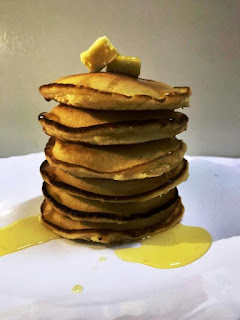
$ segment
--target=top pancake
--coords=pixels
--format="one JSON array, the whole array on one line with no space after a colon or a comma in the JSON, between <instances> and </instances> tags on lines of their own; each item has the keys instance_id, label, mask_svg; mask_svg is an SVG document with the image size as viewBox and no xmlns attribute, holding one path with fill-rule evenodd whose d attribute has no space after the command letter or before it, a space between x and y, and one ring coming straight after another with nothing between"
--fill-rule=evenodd
<instances>
[{"instance_id":1,"label":"top pancake","mask_svg":"<svg viewBox=\"0 0 240 320\"><path fill-rule=\"evenodd\" d=\"M116 74L104 72L98 73L90 73L67 76L59 79L56 82L41 86L39 91L47 101L54 100L59 102L59 103L77 107L100 110L173 110L181 107L185 107L189 106L189 97L191 94L191 89L188 87L172 87L166 84L160 82L136 78L120 74Z\"/></svg>"}]
</instances>

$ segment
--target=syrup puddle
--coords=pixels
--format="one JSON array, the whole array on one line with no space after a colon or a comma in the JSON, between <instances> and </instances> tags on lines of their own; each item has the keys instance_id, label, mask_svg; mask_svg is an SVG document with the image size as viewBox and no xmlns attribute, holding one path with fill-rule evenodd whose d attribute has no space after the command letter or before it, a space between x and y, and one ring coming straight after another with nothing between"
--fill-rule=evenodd
<instances>
[{"instance_id":1,"label":"syrup puddle","mask_svg":"<svg viewBox=\"0 0 240 320\"><path fill-rule=\"evenodd\" d=\"M81 292L82 292L83 288L81 285L78 284L76 285L72 288L72 292L77 294Z\"/></svg>"},{"instance_id":2,"label":"syrup puddle","mask_svg":"<svg viewBox=\"0 0 240 320\"><path fill-rule=\"evenodd\" d=\"M176 226L168 230L146 238L140 241L141 247L114 249L115 254L122 260L144 264L156 268L174 268L186 265L198 259L206 253L211 246L212 240L210 235L205 229L198 227L185 226L181 224L177 224ZM33 216L27 218L21 219L7 226L0 229L0 256L15 252L31 246L37 245L60 237L55 234L41 223L41 219L40 216ZM103 262L106 261L106 257L100 257L99 261Z\"/></svg>"},{"instance_id":3,"label":"syrup puddle","mask_svg":"<svg viewBox=\"0 0 240 320\"><path fill-rule=\"evenodd\" d=\"M157 268L175 268L183 266L195 261L205 254L210 247L212 242L211 235L204 229L199 227L185 226L179 223L167 231L162 232L140 241L141 245L140 247L132 248L115 249L115 253L121 260L139 263L151 266Z\"/></svg>"},{"instance_id":4,"label":"syrup puddle","mask_svg":"<svg viewBox=\"0 0 240 320\"><path fill-rule=\"evenodd\" d=\"M1 256L21 250L28 247L36 245L55 239L60 237L56 235L50 230L42 224L40 216L32 216L22 219L18 220L15 222L7 226L0 229L0 256Z\"/></svg>"}]
</instances>

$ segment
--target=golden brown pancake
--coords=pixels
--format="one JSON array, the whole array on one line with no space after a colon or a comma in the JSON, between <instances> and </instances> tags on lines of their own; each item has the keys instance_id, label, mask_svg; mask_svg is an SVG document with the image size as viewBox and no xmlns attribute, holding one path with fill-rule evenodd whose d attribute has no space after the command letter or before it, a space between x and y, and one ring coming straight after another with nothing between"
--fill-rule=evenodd
<instances>
[{"instance_id":1,"label":"golden brown pancake","mask_svg":"<svg viewBox=\"0 0 240 320\"><path fill-rule=\"evenodd\" d=\"M39 89L40 92L46 100L55 100L62 104L90 109L103 110L172 110L182 107L189 107L189 98L191 91L189 87L172 87L166 84L160 82L131 77L129 76L104 72L98 73L90 73L67 76L59 79L56 82L41 86Z\"/></svg>"},{"instance_id":2,"label":"golden brown pancake","mask_svg":"<svg viewBox=\"0 0 240 320\"><path fill-rule=\"evenodd\" d=\"M166 230L174 225L181 220L184 210L180 197L176 197L178 198L166 208L160 208L157 213L143 220L126 223L122 225L114 223L95 223L83 221L74 221L55 210L55 208L46 199L43 203L41 209L43 223L54 232L62 237L75 240L80 239L90 241L105 243L119 243L139 239L158 232Z\"/></svg>"},{"instance_id":3,"label":"golden brown pancake","mask_svg":"<svg viewBox=\"0 0 240 320\"><path fill-rule=\"evenodd\" d=\"M115 220L119 218L119 221L124 221L124 217L134 220L134 217L142 217L147 215L151 212L160 207L172 201L177 197L177 188L171 190L166 194L160 197L160 196L144 201L130 202L126 203L114 202L101 202L103 201L89 199L78 196L74 196L65 192L60 189L44 183L43 186L43 192L46 198L47 198L51 201L53 199L61 205L80 213L77 215L75 214L71 219L83 219L84 216L92 217L101 218L100 212L106 220L111 219L108 217L113 217Z\"/></svg>"},{"instance_id":4,"label":"golden brown pancake","mask_svg":"<svg viewBox=\"0 0 240 320\"><path fill-rule=\"evenodd\" d=\"M44 180L43 187L44 200L41 209L43 223L60 236L70 239L78 239L106 243L118 243L138 239L169 228L181 220L184 210L176 186L188 178L188 162L183 158L187 145L174 137L186 129L188 120L187 116L173 110L189 106L190 87L173 87L160 82L131 77L126 75L101 72L74 75L61 78L53 83L41 86L39 90L45 99L58 101L60 104L47 113L42 113L38 118L45 132L51 137L45 149L46 160L40 168Z\"/></svg>"},{"instance_id":5,"label":"golden brown pancake","mask_svg":"<svg viewBox=\"0 0 240 320\"><path fill-rule=\"evenodd\" d=\"M51 112L40 114L39 119L46 134L56 137L62 140L76 141L100 145L129 144L139 143L167 138L175 136L186 129L188 120L187 116L179 112L167 111L104 111L75 108L68 106L59 105L51 110Z\"/></svg>"},{"instance_id":6,"label":"golden brown pancake","mask_svg":"<svg viewBox=\"0 0 240 320\"><path fill-rule=\"evenodd\" d=\"M134 180L119 181L108 179L80 178L69 175L57 167L50 166L47 161L44 161L40 169L44 181L70 194L90 199L103 201L118 202L144 201L166 193L170 190L174 188L179 184L187 179L188 175L188 165L187 160L183 159L175 168L159 177Z\"/></svg>"},{"instance_id":7,"label":"golden brown pancake","mask_svg":"<svg viewBox=\"0 0 240 320\"><path fill-rule=\"evenodd\" d=\"M139 144L114 146L96 146L79 143L67 142L52 138L51 137L45 149L46 157L50 165L54 165L73 175L81 177L100 178L108 178L116 180L124 180L141 179L158 176L172 169L181 161L186 150L186 146L182 141L175 138L156 141Z\"/></svg>"}]
</instances>

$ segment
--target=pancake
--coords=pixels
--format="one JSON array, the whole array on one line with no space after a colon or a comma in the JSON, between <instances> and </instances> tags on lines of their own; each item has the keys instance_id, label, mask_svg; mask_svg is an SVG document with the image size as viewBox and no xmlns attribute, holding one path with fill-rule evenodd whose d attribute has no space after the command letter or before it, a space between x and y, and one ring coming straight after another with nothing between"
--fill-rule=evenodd
<instances>
[{"instance_id":1,"label":"pancake","mask_svg":"<svg viewBox=\"0 0 240 320\"><path fill-rule=\"evenodd\" d=\"M159 177L135 180L119 181L108 179L81 178L75 177L66 173L57 167L50 166L47 161L44 161L40 169L44 181L70 194L90 199L103 201L118 202L144 201L166 193L170 190L174 188L179 184L187 179L188 175L188 162L184 158L175 168Z\"/></svg>"},{"instance_id":2,"label":"pancake","mask_svg":"<svg viewBox=\"0 0 240 320\"><path fill-rule=\"evenodd\" d=\"M157 141L131 145L111 146L96 146L79 143L67 142L52 138L51 137L45 149L46 157L50 165L54 165L69 173L79 177L100 178L106 178L117 180L124 180L141 179L158 176L172 169L181 161L186 150L186 145L180 140L176 139L165 139Z\"/></svg>"},{"instance_id":3,"label":"pancake","mask_svg":"<svg viewBox=\"0 0 240 320\"><path fill-rule=\"evenodd\" d=\"M191 89L188 87L172 87L166 84L160 82L130 77L131 76L103 72L98 73L90 73L74 75L63 77L52 83L40 87L39 91L47 101L54 100L62 104L89 109L104 110L173 110L181 107L185 107L189 106L189 97L191 94Z\"/></svg>"},{"instance_id":4,"label":"pancake","mask_svg":"<svg viewBox=\"0 0 240 320\"><path fill-rule=\"evenodd\" d=\"M104 111L75 108L67 106L59 105L51 110L51 112L39 114L39 120L43 127L44 132L49 135L56 137L62 140L77 141L93 144L102 145L125 144L131 144L163 139L175 136L186 129L188 120L187 116L179 112L167 111Z\"/></svg>"},{"instance_id":5,"label":"pancake","mask_svg":"<svg viewBox=\"0 0 240 320\"><path fill-rule=\"evenodd\" d=\"M134 223L130 222L123 225L120 225L112 223L94 223L90 222L74 221L56 211L52 205L46 199L41 206L42 218L43 223L54 232L62 237L74 240L78 239L103 243L120 243L139 239L167 229L173 226L181 220L184 210L180 197L179 196L169 207L160 209L155 215L145 219L144 221L134 221Z\"/></svg>"},{"instance_id":6,"label":"pancake","mask_svg":"<svg viewBox=\"0 0 240 320\"><path fill-rule=\"evenodd\" d=\"M83 219L86 215L88 218L95 217L95 215L98 220L102 217L107 220L110 216L114 220L118 219L124 221L123 217L126 217L126 222L128 218L133 220L137 217L144 217L157 208L162 206L170 202L177 197L177 190L176 188L169 191L166 195L160 196L144 201L130 202L126 203L112 202L101 202L103 201L89 199L78 196L74 196L65 192L60 189L44 183L43 186L43 192L46 198L53 203L57 202L62 205L76 212L73 217L71 216L72 219Z\"/></svg>"}]
</instances>

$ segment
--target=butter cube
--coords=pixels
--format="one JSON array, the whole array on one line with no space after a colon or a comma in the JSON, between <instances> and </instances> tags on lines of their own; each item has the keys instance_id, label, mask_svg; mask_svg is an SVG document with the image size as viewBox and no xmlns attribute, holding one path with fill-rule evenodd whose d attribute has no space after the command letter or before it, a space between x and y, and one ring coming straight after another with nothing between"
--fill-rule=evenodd
<instances>
[{"instance_id":1,"label":"butter cube","mask_svg":"<svg viewBox=\"0 0 240 320\"><path fill-rule=\"evenodd\" d=\"M81 62L84 63L91 73L92 72L98 72L103 69L103 68L117 57L119 53L117 51L110 41L106 36L105 36L98 38L87 51L81 53L80 56Z\"/></svg>"},{"instance_id":2,"label":"butter cube","mask_svg":"<svg viewBox=\"0 0 240 320\"><path fill-rule=\"evenodd\" d=\"M118 55L114 60L107 65L107 71L119 73L122 73L130 75L134 77L138 77L140 73L141 63L141 62L140 58L133 57L129 56L126 56Z\"/></svg>"}]
</instances>

